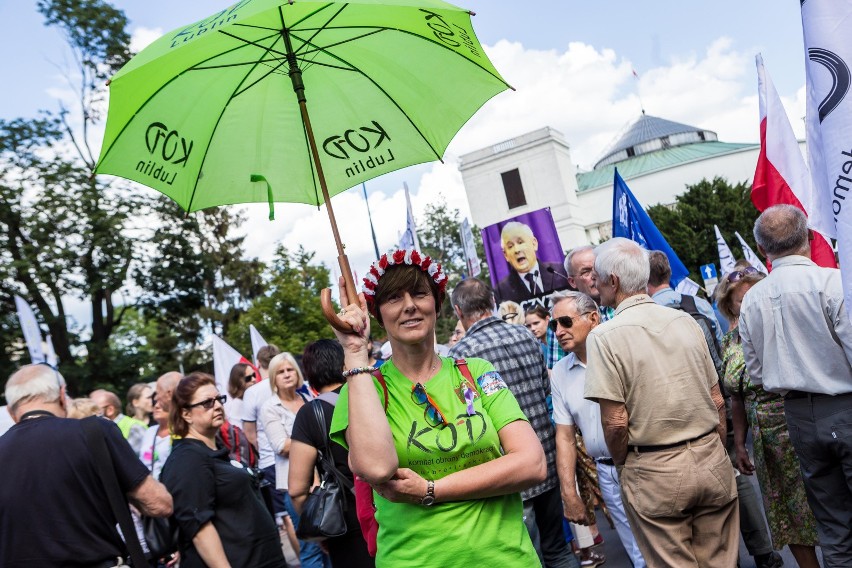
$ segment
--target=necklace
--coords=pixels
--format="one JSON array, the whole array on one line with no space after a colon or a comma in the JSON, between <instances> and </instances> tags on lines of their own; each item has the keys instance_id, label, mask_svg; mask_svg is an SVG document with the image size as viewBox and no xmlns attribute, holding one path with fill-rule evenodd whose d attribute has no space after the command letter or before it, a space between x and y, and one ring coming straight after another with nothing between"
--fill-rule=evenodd
<instances>
[{"instance_id":1,"label":"necklace","mask_svg":"<svg viewBox=\"0 0 852 568\"><path fill-rule=\"evenodd\" d=\"M422 384L425 383L424 376L427 381L433 374L437 366L438 358L437 356L433 354L432 359L432 363L428 371L417 380L416 383Z\"/></svg>"}]
</instances>

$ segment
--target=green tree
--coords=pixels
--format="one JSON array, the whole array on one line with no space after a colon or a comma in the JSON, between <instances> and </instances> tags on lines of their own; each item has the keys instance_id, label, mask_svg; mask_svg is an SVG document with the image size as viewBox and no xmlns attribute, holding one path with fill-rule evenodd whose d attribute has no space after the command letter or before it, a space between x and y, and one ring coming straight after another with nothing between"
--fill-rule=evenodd
<instances>
[{"instance_id":1,"label":"green tree","mask_svg":"<svg viewBox=\"0 0 852 568\"><path fill-rule=\"evenodd\" d=\"M248 309L239 316L235 324L230 326L225 336L226 340L243 354L250 355L249 325L254 325L265 339L281 349L295 354L301 353L306 345L319 339L333 337L333 332L324 317L318 300L321 290L330 286L329 268L314 262L315 253L306 251L302 246L294 253L279 245L274 260L265 273L266 293L256 298Z\"/></svg>"},{"instance_id":2,"label":"green tree","mask_svg":"<svg viewBox=\"0 0 852 568\"><path fill-rule=\"evenodd\" d=\"M702 265L712 263L718 265L719 257L713 225L717 225L735 255L740 246L734 235L735 230L744 238L752 249L756 250L752 234L754 222L759 214L750 200L751 186L742 182L732 185L720 176L710 180L705 179L693 185L688 185L686 191L677 198L673 206L655 205L648 209L649 215L690 272L690 277L697 282L702 282L698 269Z\"/></svg>"}]
</instances>

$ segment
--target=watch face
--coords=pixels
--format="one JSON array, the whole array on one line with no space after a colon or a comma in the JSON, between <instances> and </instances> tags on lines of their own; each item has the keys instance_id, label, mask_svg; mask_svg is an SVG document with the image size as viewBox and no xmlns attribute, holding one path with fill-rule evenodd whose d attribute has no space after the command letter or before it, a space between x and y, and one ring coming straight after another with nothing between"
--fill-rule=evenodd
<instances>
[{"instance_id":1,"label":"watch face","mask_svg":"<svg viewBox=\"0 0 852 568\"><path fill-rule=\"evenodd\" d=\"M435 497L431 495L426 495L421 501L421 505L426 506L431 506L433 505L435 501Z\"/></svg>"}]
</instances>

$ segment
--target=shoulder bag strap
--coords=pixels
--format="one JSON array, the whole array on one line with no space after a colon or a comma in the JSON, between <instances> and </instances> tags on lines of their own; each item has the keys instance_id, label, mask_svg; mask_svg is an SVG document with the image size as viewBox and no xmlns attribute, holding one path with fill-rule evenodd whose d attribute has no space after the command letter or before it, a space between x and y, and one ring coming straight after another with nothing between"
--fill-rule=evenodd
<instances>
[{"instance_id":1,"label":"shoulder bag strap","mask_svg":"<svg viewBox=\"0 0 852 568\"><path fill-rule=\"evenodd\" d=\"M341 484L354 493L354 484L347 479L335 466L332 459L329 445L328 436L324 434L323 439L323 446L322 450L318 449L320 461L327 472L333 475ZM316 421L320 428L320 432L323 433L327 431L325 419L320 400L315 400L310 403L312 407Z\"/></svg>"},{"instance_id":2,"label":"shoulder bag strap","mask_svg":"<svg viewBox=\"0 0 852 568\"><path fill-rule=\"evenodd\" d=\"M107 447L103 432L96 420L102 420L102 417L91 417L80 421L90 450L94 456L96 469L106 491L109 503L121 529L122 534L134 566L147 566L147 561L138 539L134 523L131 518L128 504L124 495L121 490L115 473L113 461Z\"/></svg>"},{"instance_id":3,"label":"shoulder bag strap","mask_svg":"<svg viewBox=\"0 0 852 568\"><path fill-rule=\"evenodd\" d=\"M372 374L380 383L382 387L384 395L384 401L383 405L385 413L387 413L388 404L389 398L388 391L385 379L383 375L379 369L375 369Z\"/></svg>"},{"instance_id":4,"label":"shoulder bag strap","mask_svg":"<svg viewBox=\"0 0 852 568\"><path fill-rule=\"evenodd\" d=\"M475 381L473 379L466 361L463 357L455 360L455 364L456 366L467 381L473 391L476 392L477 388Z\"/></svg>"}]
</instances>

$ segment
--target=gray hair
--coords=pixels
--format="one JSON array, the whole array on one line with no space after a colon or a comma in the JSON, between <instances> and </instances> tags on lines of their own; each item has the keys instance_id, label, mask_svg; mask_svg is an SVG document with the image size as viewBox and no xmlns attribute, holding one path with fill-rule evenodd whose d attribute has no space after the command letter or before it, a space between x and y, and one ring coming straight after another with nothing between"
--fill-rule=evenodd
<instances>
[{"instance_id":1,"label":"gray hair","mask_svg":"<svg viewBox=\"0 0 852 568\"><path fill-rule=\"evenodd\" d=\"M584 293L577 291L561 291L552 293L551 298L552 303L551 310L551 316L557 304L567 301L572 301L575 307L579 313L594 312L598 311L598 305L591 297Z\"/></svg>"},{"instance_id":2,"label":"gray hair","mask_svg":"<svg viewBox=\"0 0 852 568\"><path fill-rule=\"evenodd\" d=\"M464 318L477 317L492 314L494 307L494 301L493 294L489 286L484 282L475 278L467 278L459 283L454 289L452 293L451 300L453 306L458 306L461 313Z\"/></svg>"},{"instance_id":3,"label":"gray hair","mask_svg":"<svg viewBox=\"0 0 852 568\"><path fill-rule=\"evenodd\" d=\"M620 283L620 292L627 294L646 292L650 273L649 252L633 241L622 237L615 237L598 246L595 250L596 255L595 266L599 281L608 282L612 275L618 276Z\"/></svg>"},{"instance_id":4,"label":"gray hair","mask_svg":"<svg viewBox=\"0 0 852 568\"><path fill-rule=\"evenodd\" d=\"M10 377L5 387L5 397L11 411L15 413L21 404L36 401L51 403L59 401L61 394L61 388L65 386L65 380L60 373L48 365L44 364L32 364L22 367Z\"/></svg>"},{"instance_id":5,"label":"gray hair","mask_svg":"<svg viewBox=\"0 0 852 568\"><path fill-rule=\"evenodd\" d=\"M504 241L506 233L519 228L523 229L526 234L531 237L534 237L532 230L527 224L516 221L511 221L505 224L501 230L501 241Z\"/></svg>"},{"instance_id":6,"label":"gray hair","mask_svg":"<svg viewBox=\"0 0 852 568\"><path fill-rule=\"evenodd\" d=\"M564 261L563 265L566 272L569 276L575 276L572 272L571 268L573 259L576 254L581 252L590 251L588 250L594 251L594 247L590 245L586 245L582 246L576 247L569 252Z\"/></svg>"},{"instance_id":7,"label":"gray hair","mask_svg":"<svg viewBox=\"0 0 852 568\"><path fill-rule=\"evenodd\" d=\"M780 204L768 208L759 216L754 225L753 234L757 243L768 255L781 256L798 252L806 246L808 242L807 218L801 210L792 205Z\"/></svg>"}]
</instances>

